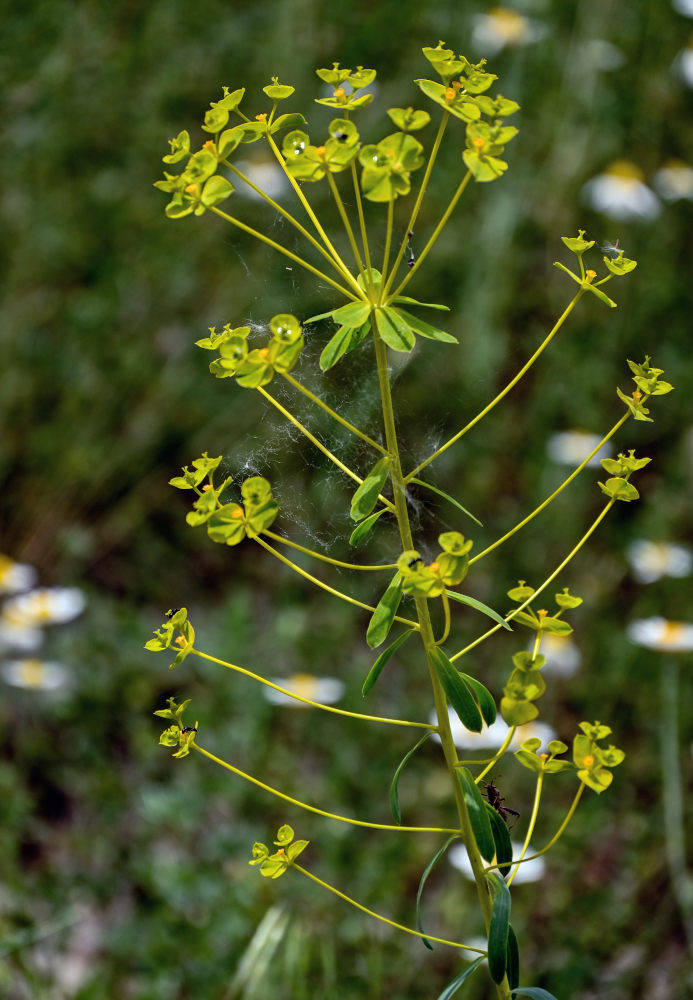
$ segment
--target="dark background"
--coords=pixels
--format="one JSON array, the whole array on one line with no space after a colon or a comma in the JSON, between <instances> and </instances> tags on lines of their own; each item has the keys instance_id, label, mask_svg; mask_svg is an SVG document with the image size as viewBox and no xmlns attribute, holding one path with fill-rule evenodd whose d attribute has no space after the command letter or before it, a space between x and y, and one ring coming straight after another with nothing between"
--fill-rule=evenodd
<instances>
[{"instance_id":1,"label":"dark background","mask_svg":"<svg viewBox=\"0 0 693 1000\"><path fill-rule=\"evenodd\" d=\"M419 50L439 40L476 59L469 36L484 5L456 0L335 4L322 0L74 3L35 0L30 9L5 8L0 64L4 142L1 165L3 323L0 332L0 549L37 568L42 584L81 586L89 597L83 619L51 633L44 654L69 666L71 683L57 694L3 687L0 709L0 955L0 993L15 998L219 998L244 997L434 998L461 967L458 957L386 931L293 876L268 884L247 867L250 846L287 820L313 842L307 866L368 905L411 926L417 882L438 841L359 831L285 808L198 757L176 762L157 743L160 727L151 714L171 694L193 698L207 747L271 783L335 811L388 822L387 788L410 737L269 706L253 683L191 658L173 675L141 647L168 607L187 605L202 648L273 677L300 671L341 677L348 687L344 707L360 710L360 684L373 659L364 642L366 619L282 572L252 545L223 550L184 524L187 498L166 483L200 451L223 455L228 475L267 474L283 506L278 530L347 559L349 486L308 443L289 434L256 394L211 378L195 342L213 324L265 323L279 310L306 317L335 304L329 295L218 218L166 220L162 194L153 188L169 138L187 127L197 144L202 114L224 85L246 88L248 109L274 74L297 88L288 110L304 109L317 134L328 123L313 70L334 62L378 68L378 98L357 123L375 141L392 130L385 107L428 106L412 79L432 75ZM625 359L649 355L678 389L652 406L655 424L627 423L615 444L654 458L638 481L642 502L619 506L559 582L586 599L573 618L584 664L575 679L551 681L541 714L567 742L582 718L606 720L628 755L606 796L588 795L539 883L517 888L513 910L528 981L543 985L561 999L684 998L689 957L667 867L661 801L659 676L663 657L628 644L625 623L657 613L676 620L690 615L689 583L665 578L645 588L633 582L624 551L634 538L689 542L693 452L690 412L691 201L663 202L656 220L618 223L581 202L582 185L619 157L638 164L648 182L666 159L691 156L691 92L672 66L693 25L666 3L528 2L513 5L544 28L534 44L507 48L489 60L502 92L523 105L503 180L469 189L410 294L451 306L446 326L460 338L459 349L425 342L399 370L394 396L409 457L421 459L489 401L535 349L573 292L552 261L571 262L559 238L586 228L589 238L616 241L640 262L634 275L608 285L620 308L610 311L588 296L535 369L479 429L435 464L435 481L482 517L483 531L429 501L415 510L421 546L432 555L439 523L471 533L479 551L549 494L566 474L546 459L547 438L572 427L604 433L622 413L614 386L631 391ZM551 509L478 567L469 590L498 607L518 577L540 583L601 509L596 470L587 470ZM473 887L444 862L428 885L427 912L432 932L462 939L479 932ZM405 822L450 822L444 776L433 744L413 762L402 785ZM311 385L363 425L374 419L370 355L363 351ZM422 717L430 695L413 651L380 680L367 710ZM418 229L425 240L458 181L461 132L444 149ZM514 635L478 649L469 668L499 693L518 645ZM573 795L569 778L550 782L537 840L550 838ZM294 238L265 207L237 195L232 210L281 242ZM526 817L532 808L529 774L504 761L503 790ZM363 471L370 460L299 403L298 412ZM315 328L297 374L310 383L325 335ZM607 71L595 61L595 39L617 46L623 62ZM248 976L238 970L262 919L266 933ZM680 718L680 748L687 761L693 725L689 708ZM460 645L478 633L479 619L459 616ZM368 558L393 558L386 530ZM377 600L372 584L359 581L354 593ZM481 975L468 997L490 995ZM331 218L321 188L309 196Z\"/></svg>"}]
</instances>

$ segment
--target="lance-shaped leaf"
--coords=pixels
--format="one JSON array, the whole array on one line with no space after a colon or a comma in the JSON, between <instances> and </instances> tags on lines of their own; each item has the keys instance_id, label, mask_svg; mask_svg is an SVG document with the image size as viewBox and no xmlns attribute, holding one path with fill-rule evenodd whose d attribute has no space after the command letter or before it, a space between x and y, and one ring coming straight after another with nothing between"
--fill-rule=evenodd
<instances>
[{"instance_id":1,"label":"lance-shaped leaf","mask_svg":"<svg viewBox=\"0 0 693 1000\"><path fill-rule=\"evenodd\" d=\"M446 593L449 598L471 607L479 611L488 616L507 630L512 631L510 624L498 613L484 603L468 595L460 594L454 591L446 590Z\"/></svg>"},{"instance_id":2,"label":"lance-shaped leaf","mask_svg":"<svg viewBox=\"0 0 693 1000\"><path fill-rule=\"evenodd\" d=\"M418 478L412 477L409 481L427 489L435 493L448 501L458 509L469 517L480 526L483 526L481 521L479 520L453 497L436 487Z\"/></svg>"},{"instance_id":3,"label":"lance-shaped leaf","mask_svg":"<svg viewBox=\"0 0 693 1000\"><path fill-rule=\"evenodd\" d=\"M368 645L372 648L377 648L386 638L390 630L402 597L402 578L398 571L392 579L388 587L377 605L369 623L366 637Z\"/></svg>"},{"instance_id":4,"label":"lance-shaped leaf","mask_svg":"<svg viewBox=\"0 0 693 1000\"><path fill-rule=\"evenodd\" d=\"M414 633L415 629L410 629L399 636L380 654L371 668L362 686L362 695L365 697L374 685L379 677L384 667L394 654L407 639Z\"/></svg>"},{"instance_id":5,"label":"lance-shaped leaf","mask_svg":"<svg viewBox=\"0 0 693 1000\"><path fill-rule=\"evenodd\" d=\"M351 518L357 522L362 520L370 514L388 477L391 463L389 456L385 456L376 463L352 497L350 512Z\"/></svg>"},{"instance_id":6,"label":"lance-shaped leaf","mask_svg":"<svg viewBox=\"0 0 693 1000\"><path fill-rule=\"evenodd\" d=\"M477 959L453 980L448 985L436 1000L452 1000L459 989L485 960L485 956L482 956Z\"/></svg>"},{"instance_id":7,"label":"lance-shaped leaf","mask_svg":"<svg viewBox=\"0 0 693 1000\"><path fill-rule=\"evenodd\" d=\"M458 339L454 336L440 329L429 324L403 309L399 308L392 310L400 316L414 333L429 339L450 343L459 343Z\"/></svg>"},{"instance_id":8,"label":"lance-shaped leaf","mask_svg":"<svg viewBox=\"0 0 693 1000\"><path fill-rule=\"evenodd\" d=\"M509 832L507 825L497 811L487 801L485 804L490 823L495 846L496 860L499 866L500 874L505 878L510 871L510 865L513 856L512 845Z\"/></svg>"},{"instance_id":9,"label":"lance-shaped leaf","mask_svg":"<svg viewBox=\"0 0 693 1000\"><path fill-rule=\"evenodd\" d=\"M370 515L358 524L352 533L349 540L349 544L354 547L358 546L370 532L375 523L382 514L386 513L387 508L383 508Z\"/></svg>"},{"instance_id":10,"label":"lance-shaped leaf","mask_svg":"<svg viewBox=\"0 0 693 1000\"><path fill-rule=\"evenodd\" d=\"M510 892L504 880L496 872L492 872L487 875L494 895L489 931L488 944L488 958L489 972L493 981L498 984L502 982L506 974L508 953L509 919L511 904Z\"/></svg>"},{"instance_id":11,"label":"lance-shaped leaf","mask_svg":"<svg viewBox=\"0 0 693 1000\"><path fill-rule=\"evenodd\" d=\"M476 702L469 691L459 672L439 647L433 647L429 653L431 661L449 702L466 728L474 732L481 732L483 725L482 717Z\"/></svg>"},{"instance_id":12,"label":"lance-shaped leaf","mask_svg":"<svg viewBox=\"0 0 693 1000\"><path fill-rule=\"evenodd\" d=\"M394 350L405 353L410 352L414 347L416 340L414 333L396 310L390 307L384 307L375 309L375 317L377 329L383 341Z\"/></svg>"},{"instance_id":13,"label":"lance-shaped leaf","mask_svg":"<svg viewBox=\"0 0 693 1000\"><path fill-rule=\"evenodd\" d=\"M510 923L508 926L508 946L506 972L509 986L512 990L518 987L519 983L519 972L520 966L518 941L514 929Z\"/></svg>"},{"instance_id":14,"label":"lance-shaped leaf","mask_svg":"<svg viewBox=\"0 0 693 1000\"><path fill-rule=\"evenodd\" d=\"M416 906L416 921L419 931L423 933L424 931L421 914L421 903L424 886L431 872L437 863L444 854L452 842L456 839L456 835L452 834L436 852L426 867L421 877L417 893ZM424 945L430 950L434 950L433 946L427 938L422 938Z\"/></svg>"},{"instance_id":15,"label":"lance-shaped leaf","mask_svg":"<svg viewBox=\"0 0 693 1000\"><path fill-rule=\"evenodd\" d=\"M351 352L364 341L371 329L370 321L368 319L361 327L354 328L347 326L341 326L337 332L330 340L321 353L319 363L322 371L327 371L347 354Z\"/></svg>"},{"instance_id":16,"label":"lance-shaped leaf","mask_svg":"<svg viewBox=\"0 0 693 1000\"><path fill-rule=\"evenodd\" d=\"M518 987L512 990L512 997L527 997L531 1000L558 1000L555 996L545 989L537 987Z\"/></svg>"},{"instance_id":17,"label":"lance-shaped leaf","mask_svg":"<svg viewBox=\"0 0 693 1000\"><path fill-rule=\"evenodd\" d=\"M418 307L434 309L434 310L449 311L449 307L442 304L434 303L422 302L408 296L398 296L391 300L394 303L401 303L418 306Z\"/></svg>"},{"instance_id":18,"label":"lance-shaped leaf","mask_svg":"<svg viewBox=\"0 0 693 1000\"><path fill-rule=\"evenodd\" d=\"M430 732L427 732L405 755L398 766L395 772L391 783L390 792L390 803L393 816L397 824L401 826L401 812L398 797L398 786L399 778L404 767L408 761L418 749L430 736Z\"/></svg>"},{"instance_id":19,"label":"lance-shaped leaf","mask_svg":"<svg viewBox=\"0 0 693 1000\"><path fill-rule=\"evenodd\" d=\"M480 853L486 861L492 862L496 852L495 843L485 801L482 797L478 787L467 768L460 766L457 770L473 834Z\"/></svg>"},{"instance_id":20,"label":"lance-shaped leaf","mask_svg":"<svg viewBox=\"0 0 693 1000\"><path fill-rule=\"evenodd\" d=\"M466 673L459 674L470 689L471 688L480 709L483 718L486 724L490 727L495 721L497 712L495 702L491 694L485 686L480 682Z\"/></svg>"},{"instance_id":21,"label":"lance-shaped leaf","mask_svg":"<svg viewBox=\"0 0 693 1000\"><path fill-rule=\"evenodd\" d=\"M325 318L331 318L337 323L353 328L361 326L369 317L372 307L369 302L355 301L347 304L334 310L313 316L306 320L304 323L309 324Z\"/></svg>"}]
</instances>

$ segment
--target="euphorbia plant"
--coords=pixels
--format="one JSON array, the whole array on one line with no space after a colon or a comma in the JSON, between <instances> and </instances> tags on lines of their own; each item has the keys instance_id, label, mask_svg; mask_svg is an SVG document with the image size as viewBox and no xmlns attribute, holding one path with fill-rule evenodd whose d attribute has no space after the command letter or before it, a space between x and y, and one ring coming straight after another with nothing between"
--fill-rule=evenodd
<instances>
[{"instance_id":1,"label":"euphorbia plant","mask_svg":"<svg viewBox=\"0 0 693 1000\"><path fill-rule=\"evenodd\" d=\"M521 851L514 857L502 798L482 795L483 780L514 743L517 729L538 717L537 702L544 692L542 638L571 634L570 616L582 602L565 587L554 594L551 611L551 587L616 503L638 499L631 477L648 461L630 453L602 461L609 478L599 484L607 499L596 520L579 535L548 577L533 588L522 580L507 591L513 607L497 611L473 596L475 565L545 509L631 417L649 421L647 400L672 389L650 362L630 363L636 388L630 395L617 390L625 409L599 443L555 491L509 531L478 553L460 530L439 533L437 556L427 563L413 537L407 497L415 491L431 490L450 504L461 525L480 524L475 515L420 474L495 407L534 364L585 294L615 308L603 286L637 267L620 252L599 258L583 231L562 243L577 259L577 269L555 264L578 285L560 317L530 358L494 399L415 468L404 470L391 393L390 352L439 351L445 364L458 348L456 336L421 317L422 311L448 311L444 304L421 301L406 294L467 187L498 181L506 171L505 148L518 131L505 121L519 109L514 101L490 92L497 78L484 65L457 55L443 44L422 50L438 79L416 79L427 108L389 108L387 113L396 130L373 142L363 142L352 116L369 103L375 70L334 67L317 71L331 92L317 101L334 115L316 126L313 141L302 113L276 113L294 90L275 79L264 90L266 100L246 114L243 89L225 90L204 116L205 143L193 153L188 132L180 132L164 161L184 167L156 184L171 196L165 211L173 219L210 212L260 240L331 287L340 296L333 309L303 318L300 300L287 305L292 311L268 317L269 337L259 340L235 317L196 342L213 355L211 374L257 392L356 484L349 512L354 525L349 542L357 550L387 522L395 522L399 538L386 564L347 561L309 549L273 528L281 513L268 479L254 475L240 484L217 476L222 457L197 457L171 484L194 495L187 523L205 527L211 541L230 546L253 543L334 599L350 603L359 622L367 611L366 642L377 650L399 629L375 660L362 685L365 698L405 643L418 643L420 668L429 674L435 722L394 719L317 704L278 685L251 669L218 659L199 648L185 608L171 612L147 648L175 651L174 667L190 654L213 661L326 711L380 725L418 728L421 737L395 770L390 790L393 824L340 816L298 800L215 756L202 744L197 726L184 723L184 708L172 699L158 714L170 723L160 740L182 757L194 751L294 806L353 825L403 833L435 832L444 841L423 873L416 903L416 928L392 923L296 863L308 846L287 824L279 829L273 851L258 841L251 862L269 879L293 869L370 915L425 941L439 941L474 958L443 993L450 998L487 958L491 992L505 1000L512 996L548 997L547 992L520 985L519 944L510 923L511 883L528 854L547 775L578 782L574 800L557 832L537 854L544 854L564 832L586 787L601 794L624 753L604 742L612 730L598 722L582 722L569 758L567 744L555 739L544 748L536 737L523 740L515 761L536 774L536 795ZM489 943L484 948L424 933L419 910L424 885L432 868L455 839L465 844ZM350 363L350 352L369 353L377 373L381 417L370 427L357 427L297 378L306 329L324 340L319 363L322 371ZM518 645L499 703L508 734L489 759L475 765L459 760L451 729L451 709L468 730L477 734L496 720L496 698L481 678L464 671L466 654L501 629L518 631ZM447 828L403 825L398 797L399 774L413 753L435 733L439 739L450 782L451 818ZM267 388L276 377L282 379L367 445L374 455L369 467L352 469L333 453ZM408 248L445 137L460 147L460 172L451 200L416 259ZM306 241L305 258L221 207L235 190L231 179L251 185ZM238 149L255 142L265 143L291 185L302 219L258 188L233 161ZM297 550L327 566L375 574L373 604L365 604L293 562L279 547ZM337 249L338 238L326 231L308 199L311 184L327 185L341 218L346 255ZM461 603L492 624L460 649L453 606ZM383 255L375 262L363 201L383 206L377 234ZM432 141L423 142L433 111L439 120ZM532 636L528 649L522 631Z\"/></svg>"}]
</instances>

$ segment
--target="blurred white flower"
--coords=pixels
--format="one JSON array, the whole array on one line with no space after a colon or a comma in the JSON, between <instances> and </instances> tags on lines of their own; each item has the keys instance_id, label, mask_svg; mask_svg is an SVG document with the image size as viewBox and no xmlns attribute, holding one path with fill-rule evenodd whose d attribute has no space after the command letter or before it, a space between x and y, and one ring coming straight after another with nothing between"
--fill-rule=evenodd
<instances>
[{"instance_id":1,"label":"blurred white flower","mask_svg":"<svg viewBox=\"0 0 693 1000\"><path fill-rule=\"evenodd\" d=\"M235 166L269 197L276 200L287 190L288 184L286 176L276 161L270 160L260 161L242 160L235 163ZM234 181L237 193L255 199L261 200L261 195L248 185L234 175Z\"/></svg>"},{"instance_id":2,"label":"blurred white flower","mask_svg":"<svg viewBox=\"0 0 693 1000\"><path fill-rule=\"evenodd\" d=\"M43 640L43 633L41 629L34 626L29 626L9 620L3 608L0 612L0 649L15 649L27 652L33 651L39 648Z\"/></svg>"},{"instance_id":3,"label":"blurred white flower","mask_svg":"<svg viewBox=\"0 0 693 1000\"><path fill-rule=\"evenodd\" d=\"M546 868L544 857L542 856L521 863L513 880L513 884L534 882L541 879L545 873ZM466 849L462 843L457 843L450 847L447 856L450 864L462 873L468 880L473 880L474 878ZM512 842L513 856L518 858L523 848L522 843ZM536 851L530 844L526 853L528 857Z\"/></svg>"},{"instance_id":4,"label":"blurred white flower","mask_svg":"<svg viewBox=\"0 0 693 1000\"><path fill-rule=\"evenodd\" d=\"M70 621L80 615L86 605L86 599L82 591L77 588L53 587L55 588L40 588L13 597L6 601L2 611L2 618L9 623L22 627L34 627L53 624L60 624Z\"/></svg>"},{"instance_id":5,"label":"blurred white flower","mask_svg":"<svg viewBox=\"0 0 693 1000\"><path fill-rule=\"evenodd\" d=\"M693 0L672 0L672 6L677 12L685 16L693 17Z\"/></svg>"},{"instance_id":6,"label":"blurred white flower","mask_svg":"<svg viewBox=\"0 0 693 1000\"><path fill-rule=\"evenodd\" d=\"M499 715L491 726L484 725L480 733L471 732L465 728L452 708L448 707L449 718L453 740L458 749L467 751L488 749L496 752L504 742L509 732L509 727ZM524 740L534 737L541 738L543 749L556 736L555 732L548 724L540 722L531 722L517 728L508 751L517 749ZM434 710L430 716L431 723L435 725L438 721ZM440 737L434 733L431 737L440 743Z\"/></svg>"},{"instance_id":7,"label":"blurred white flower","mask_svg":"<svg viewBox=\"0 0 693 1000\"><path fill-rule=\"evenodd\" d=\"M671 201L686 199L693 200L693 167L684 161L674 159L666 162L655 174L653 180L657 191L664 200Z\"/></svg>"},{"instance_id":8,"label":"blurred white flower","mask_svg":"<svg viewBox=\"0 0 693 1000\"><path fill-rule=\"evenodd\" d=\"M637 166L628 161L620 160L612 163L605 172L593 178L584 185L582 191L582 199L598 212L618 220L646 220L655 218L660 213L660 204L656 195L644 182L643 175Z\"/></svg>"},{"instance_id":9,"label":"blurred white flower","mask_svg":"<svg viewBox=\"0 0 693 1000\"><path fill-rule=\"evenodd\" d=\"M627 557L636 579L642 583L651 583L665 576L680 578L688 576L693 568L693 554L689 548L677 544L662 542L654 542L643 540L636 540L627 547Z\"/></svg>"},{"instance_id":10,"label":"blurred white flower","mask_svg":"<svg viewBox=\"0 0 693 1000\"><path fill-rule=\"evenodd\" d=\"M323 704L332 704L340 700L344 691L344 685L341 680L329 677L317 677L313 675L304 673L297 673L287 678L272 678L272 682L301 697ZM280 691L264 686L263 689L265 697L269 702L296 708L309 707L303 702L299 701Z\"/></svg>"},{"instance_id":11,"label":"blurred white flower","mask_svg":"<svg viewBox=\"0 0 693 1000\"><path fill-rule=\"evenodd\" d=\"M686 85L693 88L693 35L686 46L677 54L672 67L676 73L680 76Z\"/></svg>"},{"instance_id":12,"label":"blurred white flower","mask_svg":"<svg viewBox=\"0 0 693 1000\"><path fill-rule=\"evenodd\" d=\"M18 687L39 690L54 690L65 685L69 676L67 669L61 664L57 662L26 658L7 662L0 668L0 672L6 683Z\"/></svg>"},{"instance_id":13,"label":"blurred white flower","mask_svg":"<svg viewBox=\"0 0 693 1000\"><path fill-rule=\"evenodd\" d=\"M658 615L650 618L632 621L627 627L627 635L632 642L650 649L663 652L686 652L693 651L693 624L669 621Z\"/></svg>"},{"instance_id":14,"label":"blurred white flower","mask_svg":"<svg viewBox=\"0 0 693 1000\"><path fill-rule=\"evenodd\" d=\"M0 554L0 594L16 593L28 589L34 585L36 578L36 572L34 568L26 564L17 563L8 556Z\"/></svg>"},{"instance_id":15,"label":"blurred white flower","mask_svg":"<svg viewBox=\"0 0 693 1000\"><path fill-rule=\"evenodd\" d=\"M581 655L579 647L575 644L569 636L562 636L548 633L542 636L540 647L540 652L547 659L542 671L565 677L569 677L575 674L581 665Z\"/></svg>"},{"instance_id":16,"label":"blurred white flower","mask_svg":"<svg viewBox=\"0 0 693 1000\"><path fill-rule=\"evenodd\" d=\"M523 46L535 42L545 35L547 28L542 23L524 16L517 11L507 7L499 6L488 9L486 13L478 15L474 18L472 33L472 43L474 47L488 55L493 55L507 47Z\"/></svg>"},{"instance_id":17,"label":"blurred white flower","mask_svg":"<svg viewBox=\"0 0 693 1000\"><path fill-rule=\"evenodd\" d=\"M601 436L593 433L581 430L572 430L555 434L547 441L547 451L550 459L557 463L578 466L586 457L601 441ZM601 459L608 457L612 454L612 448L608 442L587 462L587 467L599 467Z\"/></svg>"},{"instance_id":18,"label":"blurred white flower","mask_svg":"<svg viewBox=\"0 0 693 1000\"><path fill-rule=\"evenodd\" d=\"M595 71L609 71L619 68L624 65L626 58L622 50L613 44L603 39L591 39L582 45L580 51L580 66L585 67L590 67Z\"/></svg>"}]
</instances>

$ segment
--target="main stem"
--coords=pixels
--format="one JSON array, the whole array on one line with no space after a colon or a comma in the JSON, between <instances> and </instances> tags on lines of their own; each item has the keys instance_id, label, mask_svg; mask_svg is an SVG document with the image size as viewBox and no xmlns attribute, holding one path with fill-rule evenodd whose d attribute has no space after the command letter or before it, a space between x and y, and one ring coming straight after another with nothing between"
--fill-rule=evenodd
<instances>
[{"instance_id":1,"label":"main stem","mask_svg":"<svg viewBox=\"0 0 693 1000\"><path fill-rule=\"evenodd\" d=\"M446 698L431 661L430 651L436 646L427 602L425 598L415 596L415 602L421 637L426 654L432 686L439 733L450 780L458 811L462 836L468 852L487 931L489 927L492 904L484 872L484 865L473 834L457 773L458 758L452 736ZM387 347L374 329L375 351L387 448L391 457L391 473L396 517L403 550L410 550L414 548L406 501L406 490L402 470L395 424L388 368ZM510 1000L510 992L506 980L497 986L499 1000Z\"/></svg>"}]
</instances>

